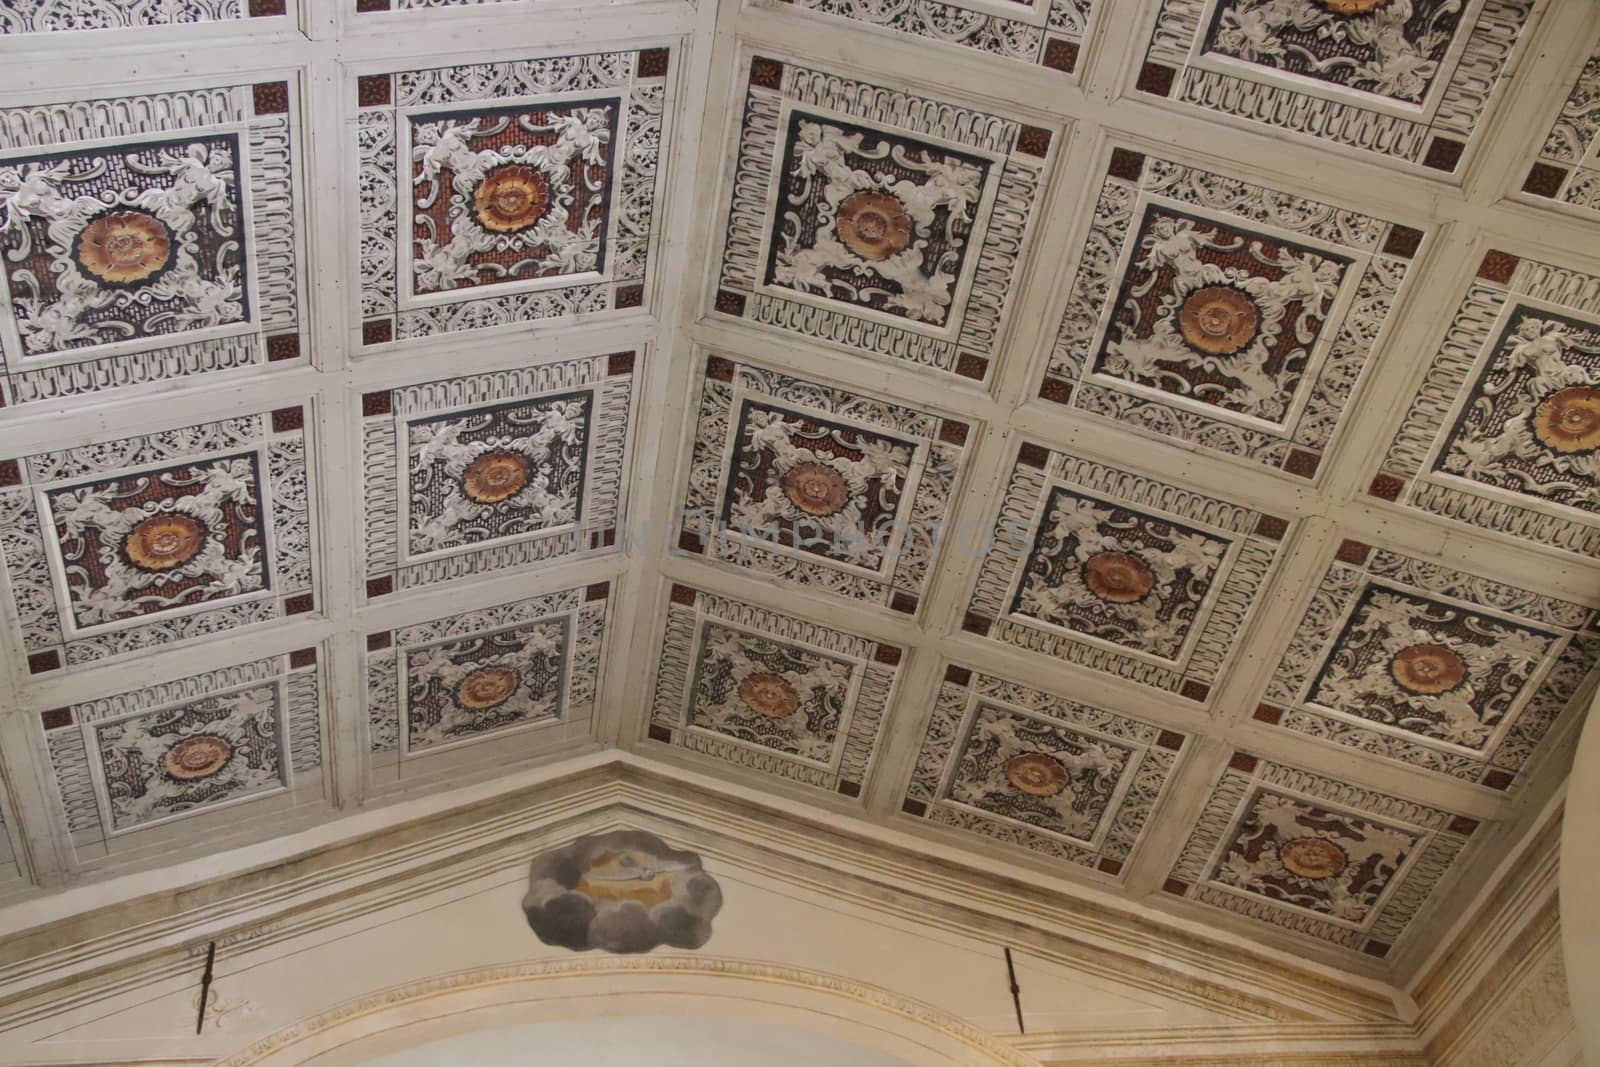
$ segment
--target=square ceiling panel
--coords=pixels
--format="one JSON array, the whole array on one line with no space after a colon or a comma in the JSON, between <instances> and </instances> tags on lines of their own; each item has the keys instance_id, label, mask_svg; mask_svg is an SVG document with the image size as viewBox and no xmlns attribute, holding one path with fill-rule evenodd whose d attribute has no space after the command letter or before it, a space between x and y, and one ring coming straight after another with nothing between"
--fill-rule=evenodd
<instances>
[{"instance_id":1,"label":"square ceiling panel","mask_svg":"<svg viewBox=\"0 0 1600 1067\"><path fill-rule=\"evenodd\" d=\"M918 96L764 56L750 58L722 255L716 269L715 311L855 351L983 380L998 353L1008 310L1060 133L949 101ZM861 98L874 97L873 119L862 118Z\"/></svg>"},{"instance_id":2,"label":"square ceiling panel","mask_svg":"<svg viewBox=\"0 0 1600 1067\"><path fill-rule=\"evenodd\" d=\"M939 530L952 509L968 452L969 425L965 421L712 355L705 362L696 432L678 539L680 549L800 586L914 614L930 580Z\"/></svg>"},{"instance_id":3,"label":"square ceiling panel","mask_svg":"<svg viewBox=\"0 0 1600 1067\"><path fill-rule=\"evenodd\" d=\"M904 36L973 50L989 58L1015 60L1068 73L1077 70L1081 49L1087 40L1096 0L918 0L889 4L866 0L751 0L758 6L788 5L795 9L879 28Z\"/></svg>"},{"instance_id":4,"label":"square ceiling panel","mask_svg":"<svg viewBox=\"0 0 1600 1067\"><path fill-rule=\"evenodd\" d=\"M1288 132L1439 172L1455 172L1508 72L1537 0L1509 0L1484 6L1449 0L1161 0L1137 89L1277 132Z\"/></svg>"},{"instance_id":5,"label":"square ceiling panel","mask_svg":"<svg viewBox=\"0 0 1600 1067\"><path fill-rule=\"evenodd\" d=\"M1239 644L1261 588L1275 565L1290 524L1285 520L1117 468L1026 443L1021 446L1001 502L992 545L983 562L961 627L970 633L1205 702L1224 665Z\"/></svg>"},{"instance_id":6,"label":"square ceiling panel","mask_svg":"<svg viewBox=\"0 0 1600 1067\"><path fill-rule=\"evenodd\" d=\"M1217 784L1164 887L1168 893L1380 958L1400 939L1440 879L1453 864L1478 826L1474 820L1237 752Z\"/></svg>"},{"instance_id":7,"label":"square ceiling panel","mask_svg":"<svg viewBox=\"0 0 1600 1067\"><path fill-rule=\"evenodd\" d=\"M360 323L364 345L531 322L571 320L645 305L666 118L670 113L670 51L657 48L362 75L355 80L360 212Z\"/></svg>"},{"instance_id":8,"label":"square ceiling panel","mask_svg":"<svg viewBox=\"0 0 1600 1067\"><path fill-rule=\"evenodd\" d=\"M1423 235L1416 229L1119 147L1110 152L1094 216L1040 396L1129 427L1310 478L1316 475L1365 368L1383 338Z\"/></svg>"},{"instance_id":9,"label":"square ceiling panel","mask_svg":"<svg viewBox=\"0 0 1600 1067\"><path fill-rule=\"evenodd\" d=\"M1368 491L1379 499L1590 558L1600 552L1600 278L1497 251L1487 253Z\"/></svg>"},{"instance_id":10,"label":"square ceiling panel","mask_svg":"<svg viewBox=\"0 0 1600 1067\"><path fill-rule=\"evenodd\" d=\"M1182 734L955 665L947 666L902 808L905 813L1117 876L1121 873L1172 774L1185 740Z\"/></svg>"},{"instance_id":11,"label":"square ceiling panel","mask_svg":"<svg viewBox=\"0 0 1600 1067\"><path fill-rule=\"evenodd\" d=\"M1600 656L1600 632L1595 632L1593 609L1465 573L1433 562L1347 540L1340 546L1294 634L1255 718L1404 763L1507 790L1546 733L1579 691Z\"/></svg>"},{"instance_id":12,"label":"square ceiling panel","mask_svg":"<svg viewBox=\"0 0 1600 1067\"><path fill-rule=\"evenodd\" d=\"M305 409L294 407L0 462L0 542L21 643L30 671L36 674L128 655L171 644L199 639L313 610L313 541Z\"/></svg>"},{"instance_id":13,"label":"square ceiling panel","mask_svg":"<svg viewBox=\"0 0 1600 1067\"><path fill-rule=\"evenodd\" d=\"M1600 111L1600 54L1595 54L1586 62L1522 185L1522 193L1591 213L1600 213Z\"/></svg>"},{"instance_id":14,"label":"square ceiling panel","mask_svg":"<svg viewBox=\"0 0 1600 1067\"><path fill-rule=\"evenodd\" d=\"M591 737L611 605L612 583L602 582L365 635L367 779L379 789L423 776L448 775L455 785L463 774L506 766ZM476 743L492 739L490 750Z\"/></svg>"},{"instance_id":15,"label":"square ceiling panel","mask_svg":"<svg viewBox=\"0 0 1600 1067\"><path fill-rule=\"evenodd\" d=\"M88 862L143 844L148 830L167 840L186 839L179 847L202 842L191 833L161 834L156 828L228 810L205 823L210 830L232 830L241 819L251 820L324 799L323 681L317 649L309 648L44 712L42 719L45 749L78 862Z\"/></svg>"},{"instance_id":16,"label":"square ceiling panel","mask_svg":"<svg viewBox=\"0 0 1600 1067\"><path fill-rule=\"evenodd\" d=\"M365 580L368 597L509 568L546 564L574 554L613 550L624 500L636 358L632 351L457 378L364 394L362 426L365 505Z\"/></svg>"},{"instance_id":17,"label":"square ceiling panel","mask_svg":"<svg viewBox=\"0 0 1600 1067\"><path fill-rule=\"evenodd\" d=\"M286 15L288 0L188 0L154 3L149 0L14 0L0 7L0 36L95 30L107 30L186 26Z\"/></svg>"},{"instance_id":18,"label":"square ceiling panel","mask_svg":"<svg viewBox=\"0 0 1600 1067\"><path fill-rule=\"evenodd\" d=\"M894 690L903 649L816 623L676 584L670 589L647 737L730 764L854 798L860 796L875 755L885 712Z\"/></svg>"},{"instance_id":19,"label":"square ceiling panel","mask_svg":"<svg viewBox=\"0 0 1600 1067\"><path fill-rule=\"evenodd\" d=\"M4 357L3 398L10 405L95 393L127 385L200 376L300 358L306 333L301 294L305 258L299 240L299 89L290 79L0 110L0 194L7 206L1 231L0 351Z\"/></svg>"}]
</instances>

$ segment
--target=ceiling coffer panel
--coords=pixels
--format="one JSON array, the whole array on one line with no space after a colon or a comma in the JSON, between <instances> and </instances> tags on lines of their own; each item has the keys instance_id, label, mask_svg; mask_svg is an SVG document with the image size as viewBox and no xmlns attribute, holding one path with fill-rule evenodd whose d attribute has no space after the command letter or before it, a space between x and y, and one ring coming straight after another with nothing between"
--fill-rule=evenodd
<instances>
[{"instance_id":1,"label":"ceiling coffer panel","mask_svg":"<svg viewBox=\"0 0 1600 1067\"><path fill-rule=\"evenodd\" d=\"M815 591L915 616L937 569L941 530L956 498L967 464L972 427L961 419L709 354L703 365L696 429L676 544L679 550Z\"/></svg>"},{"instance_id":2,"label":"ceiling coffer panel","mask_svg":"<svg viewBox=\"0 0 1600 1067\"><path fill-rule=\"evenodd\" d=\"M1118 146L1109 152L1089 232L1040 392L1042 398L1134 429L1315 479L1374 352L1385 336L1425 236L1421 230Z\"/></svg>"},{"instance_id":3,"label":"ceiling coffer panel","mask_svg":"<svg viewBox=\"0 0 1600 1067\"><path fill-rule=\"evenodd\" d=\"M611 617L613 582L601 582L364 635L365 688L364 757L368 787L375 792L411 787L420 780L447 785L592 740Z\"/></svg>"},{"instance_id":4,"label":"ceiling coffer panel","mask_svg":"<svg viewBox=\"0 0 1600 1067\"><path fill-rule=\"evenodd\" d=\"M195 382L222 371L303 365L308 333L303 294L301 98L297 79L276 79L249 84L218 83L151 93L0 109L0 201L5 205L0 248L5 293L0 338L5 364L0 398L10 407L71 398L90 399L121 387L153 382Z\"/></svg>"},{"instance_id":5,"label":"ceiling coffer panel","mask_svg":"<svg viewBox=\"0 0 1600 1067\"><path fill-rule=\"evenodd\" d=\"M81 668L315 611L314 463L304 405L0 461L0 541L15 627L9 643L33 676Z\"/></svg>"},{"instance_id":6,"label":"ceiling coffer panel","mask_svg":"<svg viewBox=\"0 0 1600 1067\"><path fill-rule=\"evenodd\" d=\"M356 324L364 347L533 322L575 321L647 307L654 218L662 174L663 120L668 111L673 54L665 47L357 75L354 81L360 189L359 312Z\"/></svg>"},{"instance_id":7,"label":"ceiling coffer panel","mask_svg":"<svg viewBox=\"0 0 1600 1067\"><path fill-rule=\"evenodd\" d=\"M1040 200L1063 141L1060 127L1044 128L955 101L922 96L766 55L745 59L747 87L734 136L734 161L723 248L713 279L715 313L773 327L813 341L982 381L1001 352L1008 316Z\"/></svg>"},{"instance_id":8,"label":"ceiling coffer panel","mask_svg":"<svg viewBox=\"0 0 1600 1067\"><path fill-rule=\"evenodd\" d=\"M904 649L795 616L781 613L673 583L667 599L647 737L726 764L852 798L860 797L879 744L885 712L894 695Z\"/></svg>"},{"instance_id":9,"label":"ceiling coffer panel","mask_svg":"<svg viewBox=\"0 0 1600 1067\"><path fill-rule=\"evenodd\" d=\"M951 663L945 670L901 810L906 814L1116 877L1122 875L1182 754L1186 735Z\"/></svg>"}]
</instances>

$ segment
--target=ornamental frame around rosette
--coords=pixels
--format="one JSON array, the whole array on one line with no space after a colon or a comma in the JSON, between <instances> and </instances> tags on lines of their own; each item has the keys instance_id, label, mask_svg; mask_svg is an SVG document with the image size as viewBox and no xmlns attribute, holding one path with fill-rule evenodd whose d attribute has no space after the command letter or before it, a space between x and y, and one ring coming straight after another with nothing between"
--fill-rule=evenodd
<instances>
[{"instance_id":1,"label":"ornamental frame around rosette","mask_svg":"<svg viewBox=\"0 0 1600 1067\"><path fill-rule=\"evenodd\" d=\"M1452 869L1479 826L1476 820L1236 751L1221 774L1163 887L1165 893L1348 950L1383 959L1407 935L1417 915L1429 904L1435 887ZM1350 826L1360 823L1378 830L1376 847L1358 863L1347 848L1345 865L1332 875L1297 875L1285 863L1258 856L1254 862L1227 865L1243 835L1264 836L1262 829L1247 829L1264 797L1274 797L1277 804L1326 812ZM1370 878L1383 866L1380 853L1390 855L1390 868L1376 893L1341 907L1338 878ZM1244 885L1266 878L1298 878L1289 894L1263 881L1261 890ZM1308 824L1305 836L1325 840L1331 831ZM1307 901L1322 900L1323 908L1282 898L1296 895ZM1392 855L1403 843L1406 855L1397 863Z\"/></svg>"},{"instance_id":2,"label":"ornamental frame around rosette","mask_svg":"<svg viewBox=\"0 0 1600 1067\"><path fill-rule=\"evenodd\" d=\"M1073 75L1081 69L1080 54L1092 32L1097 4L1089 0L919 0L905 4L885 5L852 0L781 0L796 10L832 20L843 19L872 31L904 39L909 37L979 53L986 58L1022 62ZM750 7L774 7L779 0L745 0Z\"/></svg>"},{"instance_id":3,"label":"ornamental frame around rosette","mask_svg":"<svg viewBox=\"0 0 1600 1067\"><path fill-rule=\"evenodd\" d=\"M696 437L685 448L686 485L677 530L679 548L730 565L763 573L819 591L914 612L938 555L932 527L948 510L963 480L969 424L926 409L913 408L822 382L804 380L751 363L709 355L699 381ZM809 419L822 429L851 433L886 448L903 448L906 458L887 538L870 538L881 557L874 567L840 558L837 552L813 551L759 531L741 530L733 516L740 473L734 459L748 448L743 433L753 412ZM819 541L827 541L831 516L823 516L807 527ZM774 470L783 457L773 456ZM844 503L854 508L854 496Z\"/></svg>"},{"instance_id":4,"label":"ornamental frame around rosette","mask_svg":"<svg viewBox=\"0 0 1600 1067\"><path fill-rule=\"evenodd\" d=\"M291 78L254 84L177 89L76 103L50 103L0 110L14 134L0 150L0 199L10 183L28 181L39 197L33 208L13 209L6 243L26 242L35 254L21 263L9 261L0 284L0 352L4 365L4 403L15 406L169 379L194 377L299 359L306 343L299 81ZM147 233L138 271L106 261L119 277L99 280L79 253L88 232L131 218ZM73 292L46 298L31 262L51 258L51 276L76 275ZM18 310L36 304L31 320L54 332L25 334ZM152 233L162 231L157 264L148 264ZM107 206L89 218L80 205L91 196ZM81 286L93 286L87 296L74 295ZM198 248L202 236L218 248ZM126 243L128 225L115 238Z\"/></svg>"},{"instance_id":5,"label":"ornamental frame around rosette","mask_svg":"<svg viewBox=\"0 0 1600 1067\"><path fill-rule=\"evenodd\" d=\"M746 53L727 139L736 163L724 177L718 234L722 249L712 267L707 301L713 311L859 353L913 364L982 381L1000 353L1016 286L1033 243L1034 217L1064 140L1058 127L1033 127L1016 118L984 112L960 103L917 96L785 60ZM900 293L908 299L904 314L873 308L832 293L811 293L768 280L787 182L791 118L797 112L886 139L957 154L982 163L985 169L958 271L953 274L938 267L918 284L927 289L938 276L951 277L947 290L936 295ZM835 240L844 257L833 267L849 266L871 293L882 293L886 302L897 297L872 262ZM922 322L912 311L918 300L937 302L947 297L939 323ZM883 262L900 271L906 250L924 246L913 219L910 241ZM875 118L865 120L859 113L870 99ZM834 253L809 247L799 250L826 257ZM804 224L817 234L814 218Z\"/></svg>"},{"instance_id":6,"label":"ornamental frame around rosette","mask_svg":"<svg viewBox=\"0 0 1600 1067\"><path fill-rule=\"evenodd\" d=\"M1540 439L1539 413L1558 389L1535 387L1559 374L1564 393L1600 389L1600 277L1490 249L1469 286L1367 490L1372 498L1591 559L1600 548L1600 440L1566 452ZM1600 404L1586 403L1600 420Z\"/></svg>"},{"instance_id":7,"label":"ornamental frame around rosette","mask_svg":"<svg viewBox=\"0 0 1600 1067\"><path fill-rule=\"evenodd\" d=\"M379 791L414 787L418 781L451 782L485 768L590 740L604 671L614 583L605 581L414 623L367 635L363 663L365 682L363 743L365 776L370 788ZM510 668L520 674L534 660L536 678L554 675L556 684L549 692L526 694L529 704L546 697L550 705L542 714L508 718L490 706L473 709L458 701L430 725L456 737L419 738L412 719L412 682L437 679L441 666L461 683L484 668ZM469 646L507 636L520 645L516 652ZM555 630L561 636L553 648L541 640ZM478 742L494 741L492 749Z\"/></svg>"},{"instance_id":8,"label":"ornamental frame around rosette","mask_svg":"<svg viewBox=\"0 0 1600 1067\"><path fill-rule=\"evenodd\" d=\"M16 627L10 639L34 675L137 654L154 648L214 638L219 634L314 609L315 508L309 474L312 447L304 407L295 407L0 462L8 487L0 487L0 550ZM196 529L164 534L144 527L174 518ZM107 559L84 553L106 536L116 540ZM113 618L99 618L110 610L109 596L120 606ZM74 556L69 558L60 538L72 538ZM154 596L175 603L140 606ZM129 480L143 480L144 488L123 488ZM149 556L142 565L129 552ZM62 526L63 514L80 516Z\"/></svg>"},{"instance_id":9,"label":"ornamental frame around rosette","mask_svg":"<svg viewBox=\"0 0 1600 1067\"><path fill-rule=\"evenodd\" d=\"M1558 721L1578 712L1573 703L1593 676L1600 646L1595 609L1383 549L1346 541L1322 578L1290 639L1255 715L1256 720L1386 759L1499 790L1509 790ZM1436 682L1400 679L1399 660L1407 650L1446 665ZM1346 664L1366 658L1374 646L1383 662L1357 676ZM1355 688L1379 703L1372 714L1361 714L1348 692ZM1411 713L1402 720L1386 721L1402 707ZM1476 742L1450 740L1451 732L1466 738L1482 733ZM1338 698L1316 700L1324 690Z\"/></svg>"},{"instance_id":10,"label":"ornamental frame around rosette","mask_svg":"<svg viewBox=\"0 0 1600 1067\"><path fill-rule=\"evenodd\" d=\"M668 594L659 655L649 687L653 696L646 736L699 755L812 788L860 798L877 756L886 713L894 692L904 650L797 617L674 584ZM828 724L826 739L809 732L809 720L794 744L827 743L826 759L741 737L737 725L721 730L700 720L701 678L709 657L728 663L731 656L752 668L743 678L731 680L724 702L743 702L753 716L767 715L781 721L806 712L806 702L819 694L825 704L831 693L839 706L838 716ZM771 650L752 653L733 645L743 638ZM772 665L775 660L810 664L806 671ZM744 683L759 674L766 687L746 689ZM756 710L768 698L780 700L781 706ZM718 651L707 647L713 635L719 640Z\"/></svg>"},{"instance_id":11,"label":"ornamental frame around rosette","mask_svg":"<svg viewBox=\"0 0 1600 1067\"><path fill-rule=\"evenodd\" d=\"M1367 366L1392 329L1393 309L1409 287L1413 260L1426 238L1422 231L1127 148L1111 148L1094 213L1096 225L1085 237L1038 395L1138 432L1315 480L1343 430L1345 412L1365 382ZM1123 294L1134 269L1151 274L1146 290L1164 275L1172 276L1155 299L1175 298L1179 286L1191 298L1210 285L1241 293L1256 317L1249 342L1233 353L1208 353L1189 341L1179 320L1139 344L1146 348L1170 332L1169 351L1141 374L1102 365L1111 353L1113 331L1127 347ZM1339 271L1325 314L1313 315L1305 306L1306 287L1288 271L1270 281L1266 269L1220 268L1211 258L1227 259L1216 234L1256 247L1258 242L1275 247L1274 269L1307 258ZM1229 378L1228 397L1242 397L1229 406L1140 379L1210 376L1210 363ZM1190 237L1196 247L1161 241L1162 252L1140 246L1153 216L1183 228L1176 238L1212 229L1212 238ZM1319 321L1314 337L1302 341L1298 327L1310 318ZM1292 306L1302 309L1292 322L1285 317Z\"/></svg>"},{"instance_id":12,"label":"ornamental frame around rosette","mask_svg":"<svg viewBox=\"0 0 1600 1067\"><path fill-rule=\"evenodd\" d=\"M967 606L962 630L1039 654L1048 655L1203 702L1239 646L1261 588L1277 566L1288 522L1224 500L1197 496L1176 486L1028 443L1022 446L999 502L992 544L979 569ZM1073 572L1082 588L1078 601L1090 595L1112 606L1090 605L1114 630L1119 624L1130 640L1121 643L1022 610L1034 559L1040 556L1058 500L1071 503L1070 523L1094 521L1091 531L1071 534L1074 555L1091 540L1104 543ZM1181 608L1188 616L1170 652L1156 651L1131 643L1146 631L1135 616L1147 608L1170 618ZM1178 578L1195 570L1194 555L1200 551L1209 570L1204 596L1178 604L1170 598L1192 584ZM1181 539L1150 563L1130 540L1133 532L1159 533L1164 540ZM1139 530L1130 532L1117 525L1119 511L1136 518ZM1088 563L1103 556L1102 570L1089 574ZM1106 591L1094 591L1091 578L1106 586ZM1058 553L1067 550L1067 538L1059 538ZM1043 593L1067 587L1044 586Z\"/></svg>"},{"instance_id":13,"label":"ornamental frame around rosette","mask_svg":"<svg viewBox=\"0 0 1600 1067\"><path fill-rule=\"evenodd\" d=\"M1413 100L1399 98L1220 54L1208 48L1220 7L1239 7L1239 0L1159 0L1136 90L1207 110L1225 121L1253 128L1268 127L1308 137L1367 158L1378 157L1437 175L1455 173L1475 141L1475 132L1499 96L1504 73L1510 69L1534 19L1538 0L1512 0L1496 5L1465 5L1466 14L1452 30L1448 46L1437 59L1421 58L1422 68L1437 62L1428 89ZM1397 91L1406 87L1412 58L1402 52L1418 47L1403 28L1386 29L1382 39L1398 53L1370 66L1380 86L1390 77ZM1303 9L1307 18L1326 18L1326 25L1344 20L1328 6L1311 0L1253 0L1253 6L1292 18ZM1281 27L1260 28L1260 36L1275 43L1282 36ZM1372 12L1353 15L1373 19Z\"/></svg>"},{"instance_id":14,"label":"ornamental frame around rosette","mask_svg":"<svg viewBox=\"0 0 1600 1067\"><path fill-rule=\"evenodd\" d=\"M549 565L567 556L615 551L626 506L633 433L634 376L640 352L620 352L448 379L364 394L361 423L365 530L364 576L369 597L504 569ZM575 470L567 470L568 450L558 433L545 446L561 449L565 484L557 486L572 513L549 523L504 531L485 537L455 536L467 516L453 505L458 502L494 517L500 505L522 508L525 495L541 508L543 471L527 450L514 447L538 438L514 438L483 453L475 463L503 453L521 464L522 478L510 495L495 491L471 500L466 480L471 470L450 475L450 464L462 465L451 446L472 420L514 419L531 411L552 425L566 420L570 411L582 412ZM448 478L455 500L433 499L436 511L427 514L413 508L415 467L438 444L427 475ZM430 542L448 538L430 549L414 550L414 540L425 535ZM488 442L467 443L469 452Z\"/></svg>"},{"instance_id":15,"label":"ornamental frame around rosette","mask_svg":"<svg viewBox=\"0 0 1600 1067\"><path fill-rule=\"evenodd\" d=\"M42 742L77 863L86 864L114 856L125 847L145 847L145 830L194 846L190 831L173 831L171 824L199 820L232 830L238 822L305 805L324 798L324 682L317 649L310 648L72 704L44 716ZM184 761L184 752L198 744L194 759Z\"/></svg>"},{"instance_id":16,"label":"ornamental frame around rosette","mask_svg":"<svg viewBox=\"0 0 1600 1067\"><path fill-rule=\"evenodd\" d=\"M940 685L902 807L904 814L927 818L932 824L982 835L1001 843L1067 861L1116 877L1120 875L1134 851L1181 758L1185 735L980 672L951 666ZM1030 724L1036 733L1065 734L1085 750L1098 745L1120 751L1125 758L1113 788L1103 799L1091 835L1077 835L975 802L972 797L993 792L994 783L963 781L967 754L984 722L1004 737L1002 717ZM1071 770L1064 768L1063 785L1070 784ZM1009 760L997 773L1009 776ZM1039 752L1060 763L1058 753ZM1081 799L1073 792L1074 809Z\"/></svg>"},{"instance_id":17,"label":"ornamental frame around rosette","mask_svg":"<svg viewBox=\"0 0 1600 1067\"><path fill-rule=\"evenodd\" d=\"M648 299L659 236L655 222L664 185L678 74L672 41L654 48L504 60L494 58L448 67L354 75L346 84L356 103L354 147L359 177L352 207L360 221L354 284L361 297L350 327L365 348L463 331L505 329L532 322L571 320L643 306ZM419 123L455 117L517 123L519 117L544 108L581 110L586 106L609 111L608 128L556 143L583 160L583 137L604 135L604 188L598 200L584 196L585 211L603 208L591 251L597 260L590 269L571 248L559 249L545 241L527 245L555 215L544 209L536 224L490 231L478 225L477 185L450 218L471 223L463 234L495 241L494 247L458 255L451 240L425 254L418 242L417 198L423 178L413 168L437 167L452 171L462 161L475 165L472 138L503 139L500 133L480 130L463 139L445 128L443 139L424 148L413 144ZM530 277L482 280L483 270L513 271L534 263ZM490 169L529 169L528 156L511 153ZM437 276L428 291L418 291L416 267L421 262ZM559 191L546 179L538 195L542 209L559 200Z\"/></svg>"}]
</instances>

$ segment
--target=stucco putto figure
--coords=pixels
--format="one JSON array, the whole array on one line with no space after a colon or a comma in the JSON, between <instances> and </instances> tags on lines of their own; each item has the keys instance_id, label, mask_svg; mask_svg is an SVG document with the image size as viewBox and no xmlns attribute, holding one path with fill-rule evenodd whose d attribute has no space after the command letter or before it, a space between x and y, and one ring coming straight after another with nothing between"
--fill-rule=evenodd
<instances>
[{"instance_id":1,"label":"stucco putto figure","mask_svg":"<svg viewBox=\"0 0 1600 1067\"><path fill-rule=\"evenodd\" d=\"M719 884L704 871L698 854L672 849L655 835L640 831L615 831L586 837L534 858L530 873L530 888L522 903L531 928L543 943L579 951L597 949L614 953L646 953L662 945L689 950L701 948L711 937L713 919L723 905Z\"/></svg>"}]
</instances>

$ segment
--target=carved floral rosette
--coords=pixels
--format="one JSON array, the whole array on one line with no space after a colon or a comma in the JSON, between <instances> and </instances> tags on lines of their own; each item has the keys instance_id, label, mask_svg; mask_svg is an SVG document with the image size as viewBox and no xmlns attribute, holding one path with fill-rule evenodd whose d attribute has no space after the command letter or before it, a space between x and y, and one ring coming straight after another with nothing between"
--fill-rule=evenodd
<instances>
[{"instance_id":1,"label":"carved floral rosette","mask_svg":"<svg viewBox=\"0 0 1600 1067\"><path fill-rule=\"evenodd\" d=\"M661 649L655 671L649 737L710 758L813 787L859 797L875 754L884 715L894 687L903 650L811 622L675 584L669 591Z\"/></svg>"}]
</instances>

